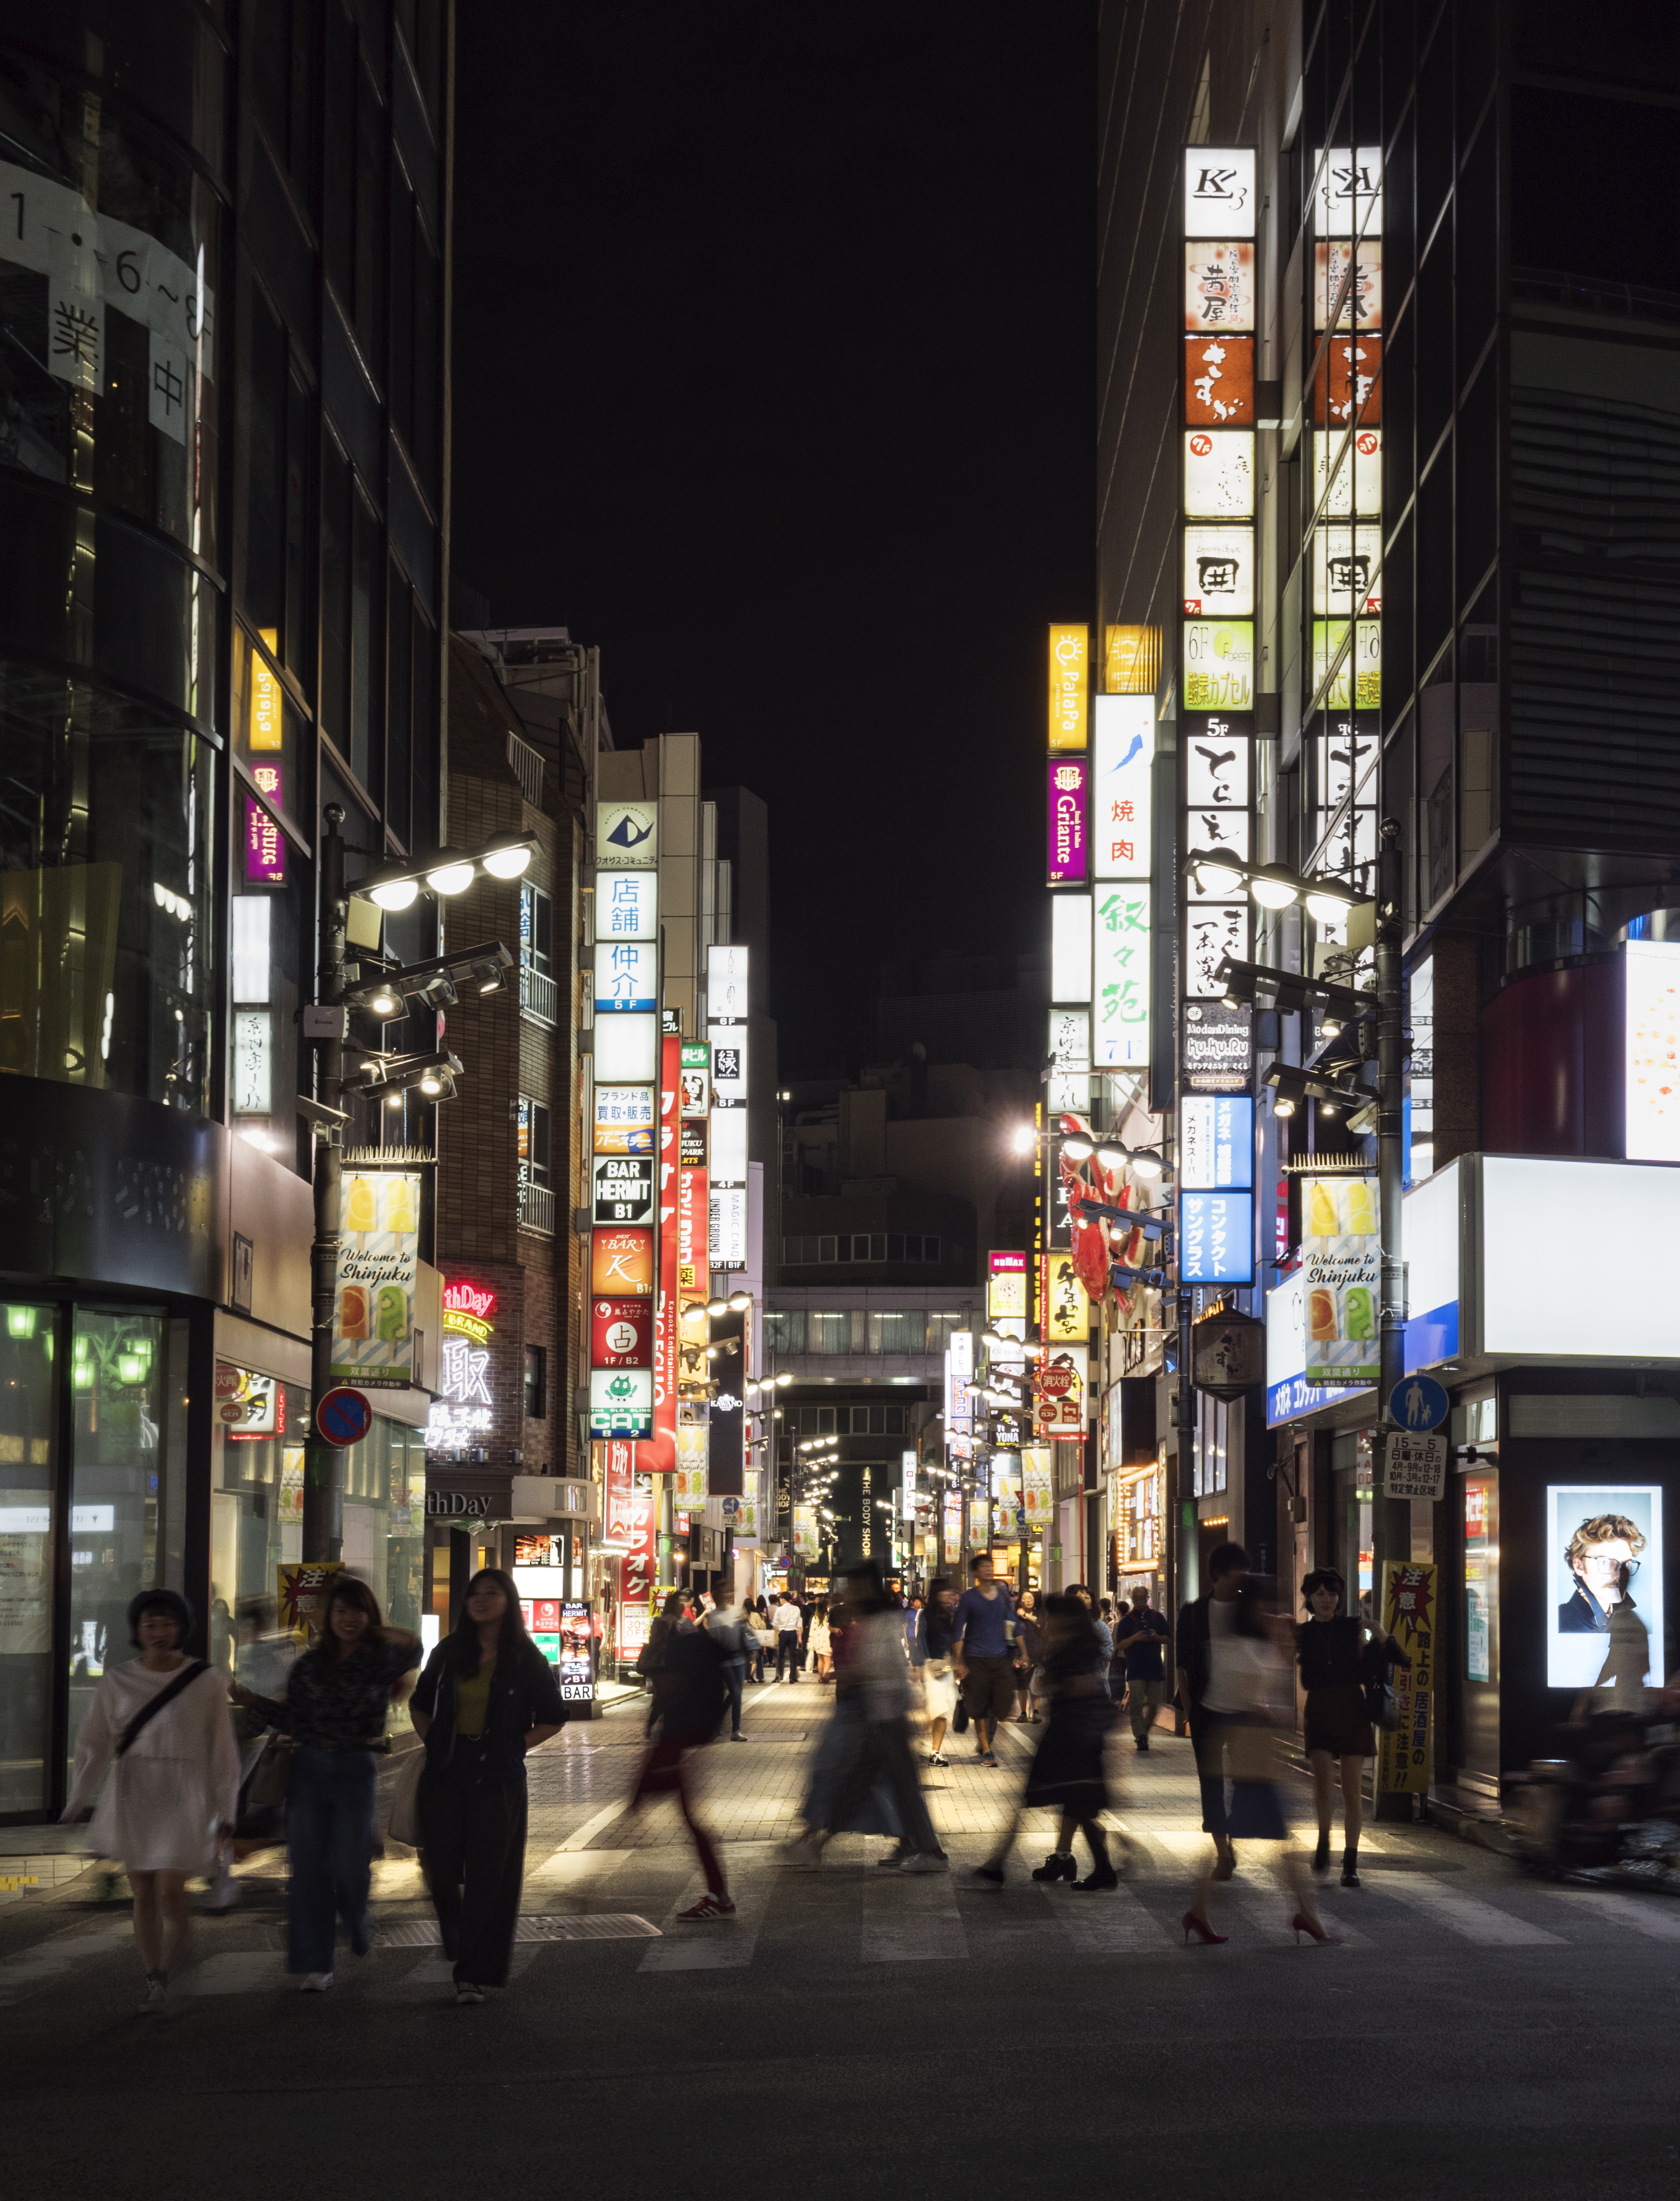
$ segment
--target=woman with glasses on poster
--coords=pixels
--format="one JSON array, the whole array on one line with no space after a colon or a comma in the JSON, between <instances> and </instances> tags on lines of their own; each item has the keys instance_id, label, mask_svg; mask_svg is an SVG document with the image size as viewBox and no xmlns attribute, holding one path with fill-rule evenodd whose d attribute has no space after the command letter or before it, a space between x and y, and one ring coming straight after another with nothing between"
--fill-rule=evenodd
<instances>
[{"instance_id":1,"label":"woman with glasses on poster","mask_svg":"<svg viewBox=\"0 0 1680 2201\"><path fill-rule=\"evenodd\" d=\"M1623 1514L1605 1514L1583 1520L1572 1535L1564 1557L1574 1582L1572 1593L1558 1607L1557 1625L1559 1634L1611 1633L1613 1611L1624 1595L1621 1571L1625 1567L1629 1582L1636 1573L1647 1539L1636 1523Z\"/></svg>"}]
</instances>

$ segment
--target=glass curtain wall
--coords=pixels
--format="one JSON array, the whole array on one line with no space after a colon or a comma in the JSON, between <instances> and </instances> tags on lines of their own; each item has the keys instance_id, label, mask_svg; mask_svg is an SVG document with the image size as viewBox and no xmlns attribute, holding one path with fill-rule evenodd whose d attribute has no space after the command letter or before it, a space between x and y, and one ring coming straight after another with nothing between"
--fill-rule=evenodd
<instances>
[{"instance_id":1,"label":"glass curtain wall","mask_svg":"<svg viewBox=\"0 0 1680 2201\"><path fill-rule=\"evenodd\" d=\"M58 1424L55 1389L56 1309L15 1301L0 1309L0 1815L35 1811L43 1807L50 1734L54 1582L53 1555L59 1498L56 1435Z\"/></svg>"}]
</instances>

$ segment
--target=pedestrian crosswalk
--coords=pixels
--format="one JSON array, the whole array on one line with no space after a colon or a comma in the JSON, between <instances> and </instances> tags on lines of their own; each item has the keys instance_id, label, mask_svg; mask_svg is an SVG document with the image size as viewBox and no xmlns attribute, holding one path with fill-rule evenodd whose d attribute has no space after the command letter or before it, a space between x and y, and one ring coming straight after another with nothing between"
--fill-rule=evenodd
<instances>
[{"instance_id":1,"label":"pedestrian crosswalk","mask_svg":"<svg viewBox=\"0 0 1680 2201\"><path fill-rule=\"evenodd\" d=\"M1113 1892L1086 1893L1029 1878L1030 1857L1016 1856L1001 1891L972 1876L984 1846L961 1845L949 1875L905 1876L876 1864L882 1845L842 1837L817 1874L790 1872L771 1844L743 1844L724 1852L736 1911L725 1922L691 1925L678 1916L704 1887L689 1859L674 1852L568 1852L563 1876L548 1875L520 1921L512 1972L531 1989L582 1964L652 1975L784 1968L790 1958L828 1977L854 1966L866 1975L894 1966L1168 1962L1183 1952L1180 1919L1206 1838L1177 1828L1129 1836L1129 1877ZM1542 1963L1583 1948L1624 1952L1680 1943L1680 1905L1661 1893L1556 1886L1505 1875L1496 1865L1390 1849L1361 1859L1366 1884L1355 1892L1314 1881L1313 1896L1334 1940L1355 1957L1380 1962L1460 1944ZM0 1961L0 2010L108 1977L120 1995L134 1961L126 1915L67 1926ZM290 1992L281 1921L246 1912L197 1923L195 1958L177 1981L181 2005ZM373 1954L339 1963L338 1989L396 2001L448 1987L450 1971L431 1920L408 1906L378 1922ZM1210 1916L1227 1944L1199 1953L1205 1963L1289 1946L1293 1897L1285 1881L1261 1864L1257 1850L1233 1880L1210 1891Z\"/></svg>"}]
</instances>

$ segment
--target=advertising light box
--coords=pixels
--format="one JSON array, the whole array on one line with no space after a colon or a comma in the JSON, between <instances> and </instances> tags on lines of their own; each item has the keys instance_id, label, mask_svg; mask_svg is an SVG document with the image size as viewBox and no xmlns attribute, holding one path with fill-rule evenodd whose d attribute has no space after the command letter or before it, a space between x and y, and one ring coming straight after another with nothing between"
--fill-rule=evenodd
<instances>
[{"instance_id":1,"label":"advertising light box","mask_svg":"<svg viewBox=\"0 0 1680 2201\"><path fill-rule=\"evenodd\" d=\"M1183 672L1185 707L1191 712L1250 711L1254 706L1254 623L1244 619L1189 619L1183 626Z\"/></svg>"},{"instance_id":2,"label":"advertising light box","mask_svg":"<svg viewBox=\"0 0 1680 2201\"><path fill-rule=\"evenodd\" d=\"M1229 713L1213 713L1185 720L1180 730L1185 747L1185 799L1190 807L1248 808L1250 795L1250 748L1252 737L1252 718Z\"/></svg>"},{"instance_id":3,"label":"advertising light box","mask_svg":"<svg viewBox=\"0 0 1680 2201\"><path fill-rule=\"evenodd\" d=\"M1155 706L1153 696L1115 695L1093 698L1091 799L1094 878L1149 878L1152 867L1152 785L1156 744Z\"/></svg>"},{"instance_id":4,"label":"advertising light box","mask_svg":"<svg viewBox=\"0 0 1680 2201\"><path fill-rule=\"evenodd\" d=\"M658 803L602 800L597 810L595 862L598 871L626 868L654 871L658 866Z\"/></svg>"},{"instance_id":5,"label":"advertising light box","mask_svg":"<svg viewBox=\"0 0 1680 2201\"><path fill-rule=\"evenodd\" d=\"M1246 1284L1252 1282L1253 1194L1185 1190L1180 1197L1180 1280L1185 1285Z\"/></svg>"},{"instance_id":6,"label":"advertising light box","mask_svg":"<svg viewBox=\"0 0 1680 2201\"><path fill-rule=\"evenodd\" d=\"M653 1012L658 1007L658 951L655 942L621 942L599 943L594 953L594 1003L597 1015L629 1012Z\"/></svg>"},{"instance_id":7,"label":"advertising light box","mask_svg":"<svg viewBox=\"0 0 1680 2201\"><path fill-rule=\"evenodd\" d=\"M1252 526L1191 523L1184 528L1183 598L1185 613L1250 617L1255 609L1256 536Z\"/></svg>"},{"instance_id":8,"label":"advertising light box","mask_svg":"<svg viewBox=\"0 0 1680 2201\"><path fill-rule=\"evenodd\" d=\"M591 1241L591 1290L599 1295L651 1297L653 1287L653 1233L644 1226L594 1230Z\"/></svg>"},{"instance_id":9,"label":"advertising light box","mask_svg":"<svg viewBox=\"0 0 1680 2201\"><path fill-rule=\"evenodd\" d=\"M1675 1356L1676 1309L1680 1306L1680 1171L1646 1164L1488 1155L1480 1159L1479 1256L1482 1335L1468 1349L1578 1362L1601 1358L1665 1361ZM1592 1290L1559 1290L1556 1250L1559 1230L1572 1223L1588 1230L1601 1277Z\"/></svg>"},{"instance_id":10,"label":"advertising light box","mask_svg":"<svg viewBox=\"0 0 1680 2201\"><path fill-rule=\"evenodd\" d=\"M616 940L657 942L657 872L638 870L601 874L597 877L595 895L595 930L598 953L601 945Z\"/></svg>"},{"instance_id":11,"label":"advertising light box","mask_svg":"<svg viewBox=\"0 0 1680 2201\"><path fill-rule=\"evenodd\" d=\"M594 1073L602 1084L646 1082L651 1086L658 1073L659 1030L658 1015L653 1013L625 1013L599 1017L593 1029Z\"/></svg>"},{"instance_id":12,"label":"advertising light box","mask_svg":"<svg viewBox=\"0 0 1680 2201\"><path fill-rule=\"evenodd\" d=\"M1189 147L1185 151L1182 195L1182 231L1186 238L1253 238L1256 220L1256 153L1252 148L1217 148L1203 145Z\"/></svg>"},{"instance_id":13,"label":"advertising light box","mask_svg":"<svg viewBox=\"0 0 1680 2201\"><path fill-rule=\"evenodd\" d=\"M714 1110L711 1120L710 1171L713 1184L745 1186L747 1183L747 1110L738 1108Z\"/></svg>"},{"instance_id":14,"label":"advertising light box","mask_svg":"<svg viewBox=\"0 0 1680 2201\"><path fill-rule=\"evenodd\" d=\"M726 1106L745 1103L747 1097L748 1082L747 1026L744 1022L732 1024L711 1024L707 1030L711 1050L712 1090L716 1102Z\"/></svg>"},{"instance_id":15,"label":"advertising light box","mask_svg":"<svg viewBox=\"0 0 1680 2201\"><path fill-rule=\"evenodd\" d=\"M1253 1100L1244 1095L1191 1095L1183 1097L1180 1113L1180 1181L1182 1189L1252 1189L1253 1175Z\"/></svg>"},{"instance_id":16,"label":"advertising light box","mask_svg":"<svg viewBox=\"0 0 1680 2201\"><path fill-rule=\"evenodd\" d=\"M645 1437L652 1435L653 1383L652 1370L591 1370L589 1393L589 1423L592 1438L618 1436Z\"/></svg>"},{"instance_id":17,"label":"advertising light box","mask_svg":"<svg viewBox=\"0 0 1680 2201\"><path fill-rule=\"evenodd\" d=\"M1632 1480L1549 1485L1546 1495L1546 1552L1548 1567L1545 1607L1548 1687L1574 1691L1595 1687L1607 1664L1613 1670L1602 1684L1607 1692L1615 1677L1609 1628L1614 1608L1620 1599L1619 1571L1624 1565L1633 1570L1627 1595L1648 1636L1645 1670L1619 1678L1660 1686L1664 1679L1664 1552L1661 1484Z\"/></svg>"},{"instance_id":18,"label":"advertising light box","mask_svg":"<svg viewBox=\"0 0 1680 2201\"><path fill-rule=\"evenodd\" d=\"M1086 760L1078 756L1051 756L1047 766L1046 836L1046 881L1051 887L1084 884L1088 873Z\"/></svg>"},{"instance_id":19,"label":"advertising light box","mask_svg":"<svg viewBox=\"0 0 1680 2201\"><path fill-rule=\"evenodd\" d=\"M1184 508L1188 516L1209 519L1250 519L1255 514L1255 437L1252 429L1192 429L1184 434Z\"/></svg>"},{"instance_id":20,"label":"advertising light box","mask_svg":"<svg viewBox=\"0 0 1680 2201\"><path fill-rule=\"evenodd\" d=\"M1361 428L1349 436L1345 430L1314 432L1311 437L1314 472L1314 501L1315 508L1322 505L1330 519L1358 515L1376 520L1382 512L1381 487L1382 431L1377 428Z\"/></svg>"},{"instance_id":21,"label":"advertising light box","mask_svg":"<svg viewBox=\"0 0 1680 2201\"><path fill-rule=\"evenodd\" d=\"M1090 1000L1092 989L1092 897L1087 894L1059 894L1051 898L1051 1001L1074 1005Z\"/></svg>"},{"instance_id":22,"label":"advertising light box","mask_svg":"<svg viewBox=\"0 0 1680 2201\"><path fill-rule=\"evenodd\" d=\"M654 1089L651 1083L615 1086L598 1083L594 1089L594 1150L595 1153L652 1153L656 1105Z\"/></svg>"},{"instance_id":23,"label":"advertising light box","mask_svg":"<svg viewBox=\"0 0 1680 2201\"><path fill-rule=\"evenodd\" d=\"M596 1369L652 1368L653 1360L653 1312L651 1301L645 1299L593 1299L590 1303L590 1365Z\"/></svg>"},{"instance_id":24,"label":"advertising light box","mask_svg":"<svg viewBox=\"0 0 1680 2201\"><path fill-rule=\"evenodd\" d=\"M594 1156L591 1162L593 1220L596 1227L623 1224L651 1224L653 1219L655 1157L651 1154L641 1156Z\"/></svg>"},{"instance_id":25,"label":"advertising light box","mask_svg":"<svg viewBox=\"0 0 1680 2201\"><path fill-rule=\"evenodd\" d=\"M1083 750L1086 747L1089 669L1089 631L1085 625L1052 625L1049 630L1048 748L1051 750Z\"/></svg>"},{"instance_id":26,"label":"advertising light box","mask_svg":"<svg viewBox=\"0 0 1680 2201\"><path fill-rule=\"evenodd\" d=\"M707 1001L709 1018L715 1020L744 1020L749 1014L749 949L744 945L712 945L707 950Z\"/></svg>"},{"instance_id":27,"label":"advertising light box","mask_svg":"<svg viewBox=\"0 0 1680 2201\"><path fill-rule=\"evenodd\" d=\"M1256 327L1256 249L1252 242L1231 239L1197 239L1185 244L1185 326L1187 332L1216 329L1251 333Z\"/></svg>"},{"instance_id":28,"label":"advertising light box","mask_svg":"<svg viewBox=\"0 0 1680 2201\"><path fill-rule=\"evenodd\" d=\"M1151 889L1146 883L1139 882L1107 887L1096 898L1092 981L1093 1061L1098 1069L1146 1066L1150 1057L1150 916Z\"/></svg>"}]
</instances>

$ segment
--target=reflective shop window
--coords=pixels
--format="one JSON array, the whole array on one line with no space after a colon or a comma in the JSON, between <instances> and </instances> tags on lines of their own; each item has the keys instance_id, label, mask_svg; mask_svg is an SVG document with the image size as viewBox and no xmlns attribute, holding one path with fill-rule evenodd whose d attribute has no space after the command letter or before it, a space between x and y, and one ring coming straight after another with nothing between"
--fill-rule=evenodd
<instances>
[{"instance_id":1,"label":"reflective shop window","mask_svg":"<svg viewBox=\"0 0 1680 2201\"><path fill-rule=\"evenodd\" d=\"M766 1350L772 1354L801 1354L806 1351L806 1318L804 1311L771 1311L764 1317Z\"/></svg>"},{"instance_id":2,"label":"reflective shop window","mask_svg":"<svg viewBox=\"0 0 1680 2201\"><path fill-rule=\"evenodd\" d=\"M143 1588L184 1588L187 1389L187 1323L155 1312L77 1307L71 1320L72 1478L68 1754L73 1758L80 1723L107 1666L136 1657L127 1626L127 1605Z\"/></svg>"},{"instance_id":3,"label":"reflective shop window","mask_svg":"<svg viewBox=\"0 0 1680 2201\"><path fill-rule=\"evenodd\" d=\"M148 721L148 714L84 684L50 679L0 660L0 748L11 783L34 790L27 805L0 803L0 1071L141 1097L196 1116L207 1113L214 976L211 964L213 750L194 736Z\"/></svg>"},{"instance_id":4,"label":"reflective shop window","mask_svg":"<svg viewBox=\"0 0 1680 2201\"><path fill-rule=\"evenodd\" d=\"M278 1567L302 1558L304 1459L310 1391L272 1376L220 1360L216 1365L211 1532L211 1600L208 1639L211 1662L266 1694L281 1687L290 1658L280 1642L278 1613Z\"/></svg>"},{"instance_id":5,"label":"reflective shop window","mask_svg":"<svg viewBox=\"0 0 1680 2201\"><path fill-rule=\"evenodd\" d=\"M41 1810L47 1803L46 1765L51 1712L51 1651L55 1590L53 1558L57 1492L55 1309L13 1301L0 1306L0 1814Z\"/></svg>"},{"instance_id":6,"label":"reflective shop window","mask_svg":"<svg viewBox=\"0 0 1680 2201\"><path fill-rule=\"evenodd\" d=\"M207 182L104 103L42 70L0 62L0 463L92 496L219 565L219 389L225 361L215 285L222 238L218 201Z\"/></svg>"}]
</instances>

